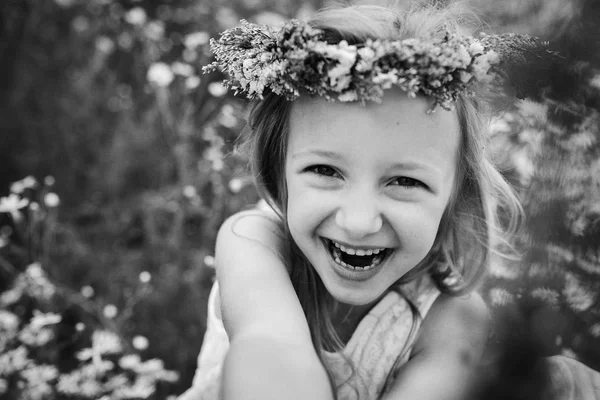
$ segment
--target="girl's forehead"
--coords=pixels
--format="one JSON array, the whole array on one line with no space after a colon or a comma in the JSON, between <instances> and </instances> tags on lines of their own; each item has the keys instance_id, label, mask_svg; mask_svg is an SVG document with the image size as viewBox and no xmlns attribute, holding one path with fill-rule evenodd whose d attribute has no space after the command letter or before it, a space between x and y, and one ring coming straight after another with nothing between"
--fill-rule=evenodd
<instances>
[{"instance_id":1,"label":"girl's forehead","mask_svg":"<svg viewBox=\"0 0 600 400\"><path fill-rule=\"evenodd\" d=\"M294 103L290 118L290 126L289 151L299 151L303 148L312 147L326 147L330 150L346 150L351 152L372 146L378 146L381 155L388 154L402 156L412 152L419 152L436 158L456 154L460 136L460 129L456 110L448 111L440 108L433 113L428 113L432 105L425 97L409 98L401 90L387 90L383 103L351 103L329 102L321 98L305 98Z\"/></svg>"},{"instance_id":2,"label":"girl's forehead","mask_svg":"<svg viewBox=\"0 0 600 400\"><path fill-rule=\"evenodd\" d=\"M458 120L456 110L447 110L440 108L431 113L433 102L424 96L410 97L400 89L394 88L385 91L385 96L381 104L370 101L365 103L357 102L349 102L329 101L321 97L314 97L304 96L293 102L292 109L292 119L303 119L316 124L321 124L328 121L333 121L337 118L343 119L357 117L371 119L380 123L396 123L410 119L422 126L432 128L436 126L458 125Z\"/></svg>"}]
</instances>

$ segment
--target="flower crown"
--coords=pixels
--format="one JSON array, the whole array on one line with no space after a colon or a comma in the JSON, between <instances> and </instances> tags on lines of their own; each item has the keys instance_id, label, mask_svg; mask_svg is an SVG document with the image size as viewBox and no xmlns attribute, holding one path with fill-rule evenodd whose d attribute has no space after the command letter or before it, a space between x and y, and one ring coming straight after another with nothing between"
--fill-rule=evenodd
<instances>
[{"instance_id":1,"label":"flower crown","mask_svg":"<svg viewBox=\"0 0 600 400\"><path fill-rule=\"evenodd\" d=\"M296 100L302 91L341 102L368 101L381 102L385 88L398 87L412 97L422 94L434 100L433 110L438 106L449 110L460 94L472 95L476 84L489 83L505 75L501 64L510 65L541 44L537 39L524 35L509 34L499 35L483 35L479 38L447 32L441 39L369 40L357 45L351 45L343 40L336 44L330 44L323 40L324 32L303 22L292 20L276 32L267 26L254 24L242 20L240 26L224 31L218 40L211 39L210 44L217 60L202 69L206 73L219 70L230 76L223 83L235 92L245 94L248 99L262 99L266 89L288 100Z\"/></svg>"}]
</instances>

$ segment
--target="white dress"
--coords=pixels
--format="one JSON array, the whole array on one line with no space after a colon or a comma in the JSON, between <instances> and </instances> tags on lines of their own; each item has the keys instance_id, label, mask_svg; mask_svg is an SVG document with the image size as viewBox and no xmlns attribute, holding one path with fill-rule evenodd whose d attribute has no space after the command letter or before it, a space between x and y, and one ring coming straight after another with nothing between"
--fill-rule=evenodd
<instances>
[{"instance_id":1,"label":"white dress","mask_svg":"<svg viewBox=\"0 0 600 400\"><path fill-rule=\"evenodd\" d=\"M422 321L440 292L427 274L420 278L398 287L396 291L390 291L377 303L359 323L355 331L343 350L343 354L326 352L324 361L334 377L339 400L377 400L382 393L387 377L408 360ZM229 347L229 341L222 322L214 309L219 289L216 282L211 291L208 304L207 329L198 359L198 365L192 385L178 400L219 400L222 366ZM412 309L409 302L418 309L420 317L414 318ZM357 373L353 374L344 356L352 362Z\"/></svg>"}]
</instances>

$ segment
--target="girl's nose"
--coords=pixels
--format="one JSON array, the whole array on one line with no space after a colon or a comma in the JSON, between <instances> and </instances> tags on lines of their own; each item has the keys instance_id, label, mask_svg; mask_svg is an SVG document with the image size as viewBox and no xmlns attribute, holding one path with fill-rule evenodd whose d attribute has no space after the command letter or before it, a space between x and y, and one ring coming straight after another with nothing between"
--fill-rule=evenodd
<instances>
[{"instance_id":1,"label":"girl's nose","mask_svg":"<svg viewBox=\"0 0 600 400\"><path fill-rule=\"evenodd\" d=\"M344 230L350 238L360 239L370 234L378 232L382 228L383 222L382 217L375 203L366 199L365 197L355 199L347 198L344 205L338 209L335 215L336 224Z\"/></svg>"}]
</instances>

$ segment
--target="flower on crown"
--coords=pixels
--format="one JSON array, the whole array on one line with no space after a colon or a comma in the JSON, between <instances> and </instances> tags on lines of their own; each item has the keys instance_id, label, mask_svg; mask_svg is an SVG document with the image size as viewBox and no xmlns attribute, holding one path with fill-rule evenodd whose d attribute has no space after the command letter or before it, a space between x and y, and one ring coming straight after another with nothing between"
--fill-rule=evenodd
<instances>
[{"instance_id":1,"label":"flower on crown","mask_svg":"<svg viewBox=\"0 0 600 400\"><path fill-rule=\"evenodd\" d=\"M438 106L448 110L461 94L472 95L477 84L485 84L494 81L497 75L504 76L501 65L505 56L515 58L539 44L538 40L525 35L486 35L479 38L447 32L442 38L391 40L371 40L358 44L350 44L343 40L336 44L330 44L323 40L323 32L303 22L292 20L277 31L266 26L254 24L242 20L240 26L224 31L218 40L212 38L210 42L216 61L204 67L204 73L219 70L229 75L223 84L250 99L262 99L267 90L288 100L295 100L304 92L343 102L366 101L380 102L386 89L397 86L413 98L421 94L433 99L434 109Z\"/></svg>"}]
</instances>

